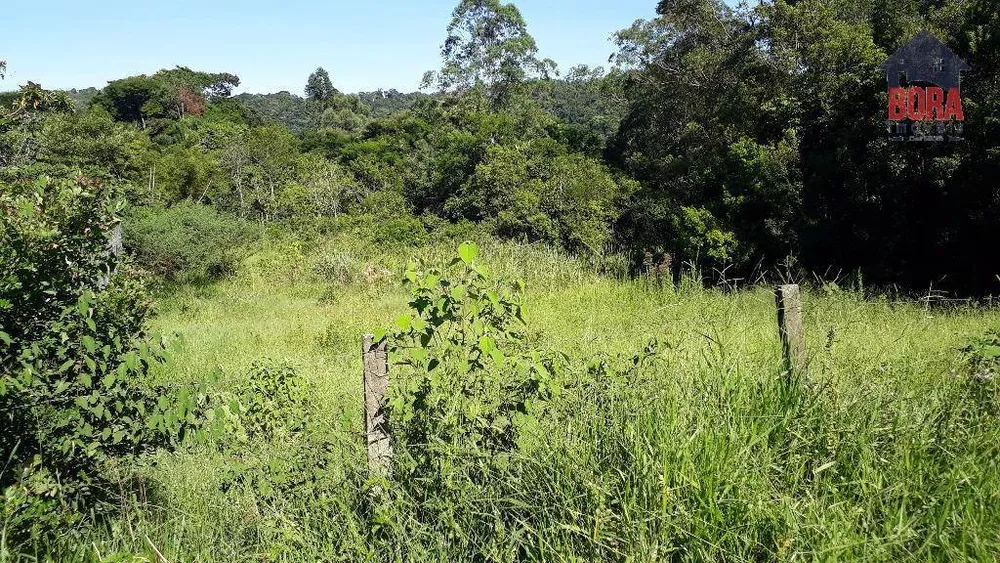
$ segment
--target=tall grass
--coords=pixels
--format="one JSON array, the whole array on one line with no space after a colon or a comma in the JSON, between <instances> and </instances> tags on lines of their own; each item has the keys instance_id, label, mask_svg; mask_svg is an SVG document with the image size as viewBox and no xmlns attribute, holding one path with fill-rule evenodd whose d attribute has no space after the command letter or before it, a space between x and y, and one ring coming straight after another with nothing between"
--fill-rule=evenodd
<instances>
[{"instance_id":1,"label":"tall grass","mask_svg":"<svg viewBox=\"0 0 1000 563\"><path fill-rule=\"evenodd\" d=\"M528 337L535 345L563 350L574 362L561 394L504 470L464 494L439 522L426 522L420 500L389 488L378 497L366 477L361 439L361 335L389 325L406 308L407 294L396 282L410 255L441 264L451 259L455 245L445 243L385 252L340 236L308 245L286 240L266 241L233 278L207 286L175 288L162 297L156 326L171 343L172 359L160 377L177 382L212 380L219 391L236 393L255 361L267 357L291 363L310 385L314 433L245 443L237 447L194 446L182 454L162 454L138 469L147 487L115 520L67 546L67 559L106 559L111 552L171 561L302 560L443 561L884 560L995 560L1000 551L1000 473L995 462L1000 435L997 380L972 373L957 351L967 338L1000 326L1000 314L970 307L944 311L827 288L803 295L809 371L791 382L781 374L773 295L765 287L730 293L684 283L677 288L602 276L593 268L549 248L486 240L481 252L490 271L526 280ZM232 479L234 464L258 468L263 478L306 477L298 487L279 494L257 481ZM635 367L628 359L656 337L657 352Z\"/></svg>"}]
</instances>

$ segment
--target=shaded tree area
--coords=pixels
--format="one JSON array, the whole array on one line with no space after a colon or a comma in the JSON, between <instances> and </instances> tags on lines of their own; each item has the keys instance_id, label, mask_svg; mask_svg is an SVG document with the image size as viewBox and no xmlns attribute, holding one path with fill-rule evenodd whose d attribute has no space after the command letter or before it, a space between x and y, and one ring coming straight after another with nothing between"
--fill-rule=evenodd
<instances>
[{"instance_id":1,"label":"shaded tree area","mask_svg":"<svg viewBox=\"0 0 1000 563\"><path fill-rule=\"evenodd\" d=\"M790 254L808 269L823 271L830 267L863 272L869 281L926 287L929 282L969 292L995 289L1000 262L980 249L997 244L997 190L990 178L996 177L998 17L988 2L891 3L863 0L778 1L735 9L715 0L663 1L658 4L656 19L639 22L618 34L619 62L630 69L626 80L629 110L607 152L612 161L635 176L644 185L620 223L626 237L638 246L698 259L716 268L731 263L746 272L758 264L775 264ZM967 124L966 141L949 143L895 143L888 140L885 119L887 101L883 61L922 29L930 30L973 67L963 79Z\"/></svg>"}]
</instances>

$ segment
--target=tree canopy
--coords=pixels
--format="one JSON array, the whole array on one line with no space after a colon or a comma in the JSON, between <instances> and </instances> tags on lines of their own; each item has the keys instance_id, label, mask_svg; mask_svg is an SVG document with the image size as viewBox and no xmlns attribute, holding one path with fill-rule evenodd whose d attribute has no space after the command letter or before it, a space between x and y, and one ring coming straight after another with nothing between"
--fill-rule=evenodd
<instances>
[{"instance_id":1,"label":"tree canopy","mask_svg":"<svg viewBox=\"0 0 1000 563\"><path fill-rule=\"evenodd\" d=\"M441 49L443 64L438 73L428 72L424 78L424 85L435 85L442 91L456 92L480 87L485 88L495 108L507 104L527 78L547 75L555 72L555 65L549 60L542 61L537 58L537 47L520 12L514 4L506 4L498 0L462 0L453 12L452 20L447 29L447 37Z\"/></svg>"},{"instance_id":2,"label":"tree canopy","mask_svg":"<svg viewBox=\"0 0 1000 563\"><path fill-rule=\"evenodd\" d=\"M975 249L998 241L998 196L994 186L998 149L1000 21L988 0L893 4L868 0L773 0L737 6L718 0L661 0L652 19L640 20L613 36L618 48L608 69L575 66L559 79L552 62L542 58L518 7L500 0L460 0L444 33L440 69L425 78L435 93L402 93L392 90L348 94L338 91L323 66L306 77L304 97L290 93L231 95L240 78L228 73L201 72L182 66L112 81L98 92L81 90L59 95L32 83L0 97L7 123L0 133L0 162L87 169L93 174L108 165L139 202L171 205L188 200L215 205L223 212L265 221L356 212L406 213L429 223L475 221L504 236L554 242L579 252L599 253L609 244L626 251L637 269L653 261L696 264L704 271L744 277L774 266L861 273L872 282L919 287L935 282L978 293L995 287L1000 262ZM961 87L968 129L963 143L891 143L885 130L886 86L882 62L923 29L931 32L970 65ZM93 131L90 141L64 137Z\"/></svg>"},{"instance_id":3,"label":"tree canopy","mask_svg":"<svg viewBox=\"0 0 1000 563\"><path fill-rule=\"evenodd\" d=\"M325 102L331 99L340 92L334 88L334 87L327 71L320 66L316 71L309 76L304 90L306 95L307 99L319 102Z\"/></svg>"}]
</instances>

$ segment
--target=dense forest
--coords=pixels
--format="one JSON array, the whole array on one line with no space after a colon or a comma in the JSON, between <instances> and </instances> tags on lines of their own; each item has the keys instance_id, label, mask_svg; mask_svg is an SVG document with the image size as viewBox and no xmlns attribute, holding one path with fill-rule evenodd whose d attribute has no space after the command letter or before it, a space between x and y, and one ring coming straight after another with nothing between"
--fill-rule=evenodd
<instances>
[{"instance_id":1,"label":"dense forest","mask_svg":"<svg viewBox=\"0 0 1000 563\"><path fill-rule=\"evenodd\" d=\"M741 426L717 442L763 439L774 451L761 472L780 467L781 478L742 471L750 494L787 478L788 496L823 503L809 518L866 497L862 485L887 462L832 443L862 435L886 448L920 442L923 456L891 458L905 475L944 475L941 449L980 458L997 435L995 389L933 387L929 413L873 407L857 417L854 404L779 388L711 379L732 368L721 344L683 369L651 360L670 344L654 343L617 363L597 355L571 369L568 356L533 350L543 336L509 328L522 321L519 292L491 284L471 243L461 246L454 283L412 264L355 268L341 252L312 268L341 286L402 275L413 288L413 311L390 333L416 372L447 364L454 379L424 378L411 396L439 401L440 412L400 400L402 442L394 514L383 513L370 502L372 486L348 467L316 473L357 452L313 431L323 407L301 407L306 387L292 368L257 365L235 391L170 368L170 348L147 332L154 311L149 287L178 302L173 320L199 313L190 304L234 277L253 242L292 239L287 255L301 258L301 247L355 239L389 254L440 242L483 236L502 248L554 249L527 256L555 272L547 288L593 275L732 289L767 279L814 279L829 294L851 285L865 295L926 296L929 288L984 304L1000 291L1000 196L1000 13L994 0L770 0L735 5L719 0L659 0L647 18L617 32L607 66L560 68L540 52L519 9L503 0L460 0L444 33L440 68L424 74L421 92L341 92L334 67L303 76L303 92L237 93L241 77L221 69L174 67L63 92L29 81L0 92L0 486L3 493L0 560L30 551L41 561L63 529L82 534L121 509L131 482L124 461L194 447L232 458L213 490L226 494L250 482L273 508L292 498L301 510L281 532L284 542L315 514L333 514L309 540L361 560L372 546L393 546L396 560L466 557L476 560L536 560L573 551L584 560L631 560L618 549L647 540L628 535L672 501L690 522L655 529L683 547L652 546L637 559L781 560L796 517L768 512L778 495L755 497L745 512L732 512L668 479L666 469L633 453L645 447L624 415L616 399L642 405L637 372L670 368L673 396L670 424L711 434L733 411L705 395L711 391L788 427ZM885 60L921 31L930 31L970 66L961 76L966 138L959 142L906 143L889 140ZM867 540L896 517L892 507L923 503L938 511L913 526L953 530L954 498L997 499L991 473L968 492L958 478L924 496L864 505L872 520L843 525ZM536 406L560 424L577 411L602 422L572 435L557 456L528 448L523 422ZM452 392L465 378L504 399L473 407L483 426L448 426ZM564 483L565 505L528 508L533 496L546 496L584 450L602 474ZM280 470L289 480L270 480L279 469L225 448L285 441L298 444ZM960 554L974 558L997 546L963 538L923 544L929 559ZM597 528L627 520L631 501L654 514L603 544ZM405 445L434 443L434 431L474 453L452 458L438 450L409 455ZM691 467L735 468L727 447L691 453ZM976 370L998 359L996 334L965 350ZM498 501L496 520L458 509L472 491ZM446 345L423 353L439 324L461 326ZM718 534L719 527L753 516L752 538ZM357 338L329 328L321 342L356 352ZM554 547L523 530L543 523L564 534ZM636 482L612 484L616 463L640 467ZM843 339L872 337L825 327L827 354ZM921 416L952 432L943 438L914 431ZM566 372L587 382L567 386L560 404L553 381ZM856 365L830 359L821 369L854 378ZM793 454L812 460L834 451L839 465L789 461ZM579 530L562 521L579 512L595 519ZM821 472L841 484L813 496ZM136 546L117 528L110 534L125 552ZM519 532L492 537L499 520ZM344 482L366 492L336 497ZM814 547L831 540L797 530ZM323 306L352 298L322 294ZM607 505L615 490L636 495ZM517 465L510 452L539 456ZM705 376L684 388L686 372ZM887 388L878 391L889 406L895 395ZM657 478L666 492L646 491ZM814 431L823 439L795 441ZM752 344L743 358L760 358Z\"/></svg>"},{"instance_id":2,"label":"dense forest","mask_svg":"<svg viewBox=\"0 0 1000 563\"><path fill-rule=\"evenodd\" d=\"M449 28L441 70L424 77L429 94L388 91L342 94L322 67L309 77L303 94L231 95L239 77L179 67L113 81L99 91L50 92L31 82L6 95L0 154L5 181L76 175L122 187L130 204L171 208L191 203L209 205L229 216L265 222L315 222L345 213L386 213L420 231L447 222L482 222L500 236L554 242L574 252L599 255L610 247L629 250L638 268L665 261L698 264L707 275L745 277L778 265L863 276L871 283L926 289L931 284L964 293L995 291L998 262L981 250L997 243L997 196L991 179L997 170L997 15L988 2L905 2L892 4L843 0L730 7L720 2L659 2L656 17L619 32L610 70L580 66L562 72L540 57L524 20L497 4L468 4ZM926 144L892 143L885 131L886 88L881 63L915 33L931 29L970 65L963 84L968 133L966 142Z\"/></svg>"}]
</instances>

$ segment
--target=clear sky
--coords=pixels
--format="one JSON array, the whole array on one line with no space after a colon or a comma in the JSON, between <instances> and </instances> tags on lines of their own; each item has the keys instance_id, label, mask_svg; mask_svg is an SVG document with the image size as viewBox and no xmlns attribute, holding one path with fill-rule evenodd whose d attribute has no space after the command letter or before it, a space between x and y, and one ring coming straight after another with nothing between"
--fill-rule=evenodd
<instances>
[{"instance_id":1,"label":"clear sky","mask_svg":"<svg viewBox=\"0 0 1000 563\"><path fill-rule=\"evenodd\" d=\"M14 0L0 10L0 58L8 61L7 79L0 83L0 90L9 90L31 79L50 89L101 87L109 80L184 64L196 70L236 73L243 80L238 92L264 93L285 90L300 94L307 77L318 65L328 69L337 88L350 92L395 88L401 91L416 90L424 71L440 68L439 51L450 16L458 0L383 0L379 1L295 0L272 1L248 0L158 0L52 0L36 2ZM576 64L604 65L614 48L608 36L637 19L652 17L657 0L516 0L543 57L553 58L563 71Z\"/></svg>"}]
</instances>

